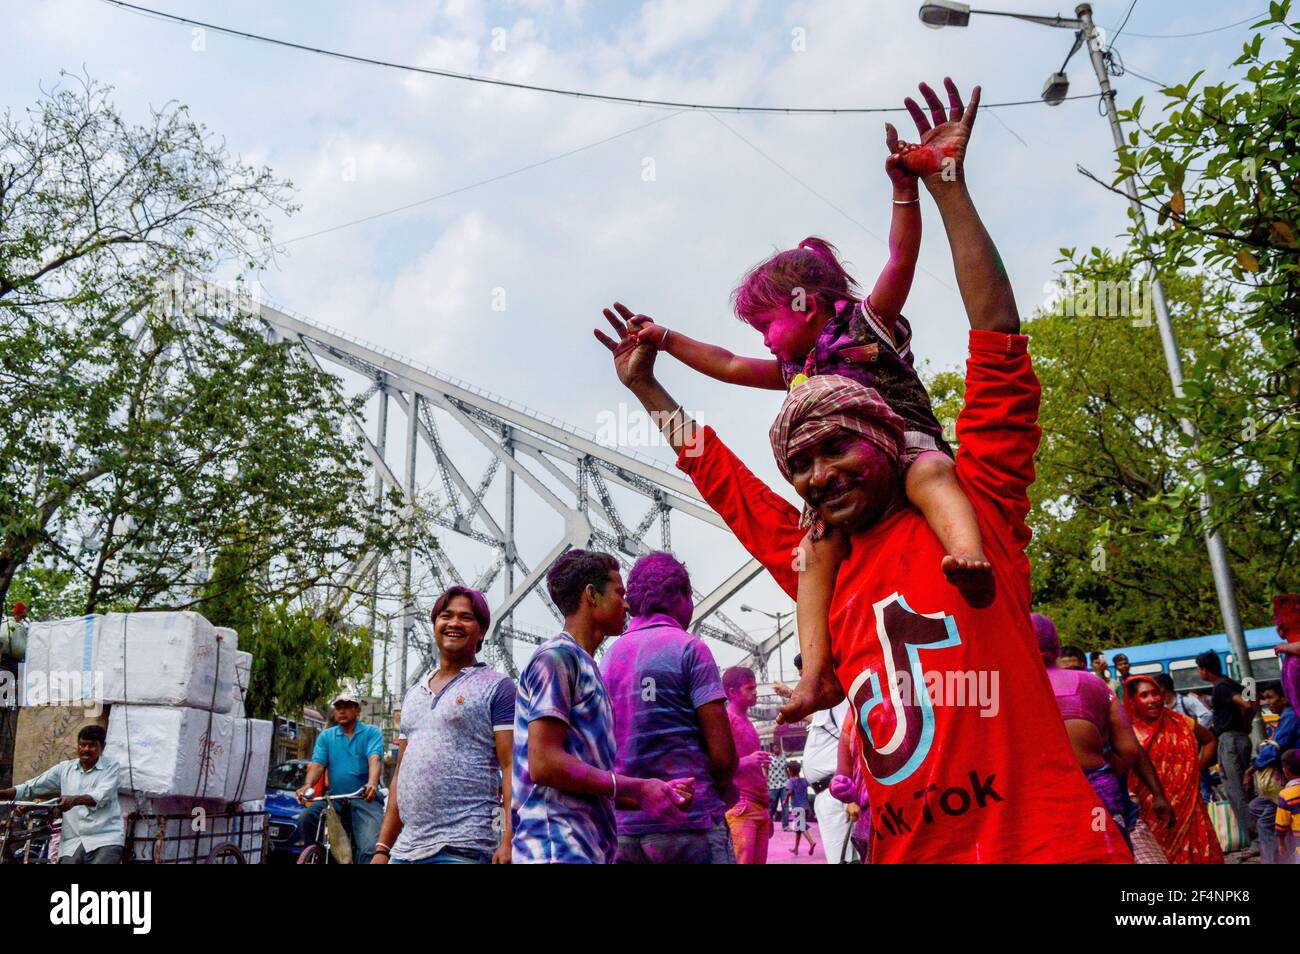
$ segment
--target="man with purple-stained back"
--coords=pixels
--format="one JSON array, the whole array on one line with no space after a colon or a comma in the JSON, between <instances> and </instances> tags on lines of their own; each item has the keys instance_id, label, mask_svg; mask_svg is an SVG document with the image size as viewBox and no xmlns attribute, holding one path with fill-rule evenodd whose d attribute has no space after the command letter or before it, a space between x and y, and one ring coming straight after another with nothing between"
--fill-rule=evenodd
<instances>
[{"instance_id":1,"label":"man with purple-stained back","mask_svg":"<svg viewBox=\"0 0 1300 954\"><path fill-rule=\"evenodd\" d=\"M732 782L737 762L719 670L708 647L687 631L694 609L687 569L667 551L642 556L628 576L626 598L634 619L605 655L601 669L614 709L618 773L645 778L695 777L695 798L683 822L668 823L633 809L617 811L618 863L682 864L735 863L724 812L737 798Z\"/></svg>"}]
</instances>

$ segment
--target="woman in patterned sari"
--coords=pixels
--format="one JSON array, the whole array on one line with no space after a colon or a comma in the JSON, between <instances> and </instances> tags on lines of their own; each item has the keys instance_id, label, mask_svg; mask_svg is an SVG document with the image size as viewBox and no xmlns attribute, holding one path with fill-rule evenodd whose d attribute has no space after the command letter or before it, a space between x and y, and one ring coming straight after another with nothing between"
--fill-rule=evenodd
<instances>
[{"instance_id":1,"label":"woman in patterned sari","mask_svg":"<svg viewBox=\"0 0 1300 954\"><path fill-rule=\"evenodd\" d=\"M1124 685L1126 707L1136 736L1146 750L1175 813L1176 823L1171 829L1158 824L1154 813L1152 793L1142 784L1135 785L1134 796L1138 799L1142 815L1171 863L1224 863L1223 853L1199 790L1200 771L1215 760L1217 741L1211 733L1191 719L1165 707L1163 688L1150 676L1139 675L1128 678Z\"/></svg>"}]
</instances>

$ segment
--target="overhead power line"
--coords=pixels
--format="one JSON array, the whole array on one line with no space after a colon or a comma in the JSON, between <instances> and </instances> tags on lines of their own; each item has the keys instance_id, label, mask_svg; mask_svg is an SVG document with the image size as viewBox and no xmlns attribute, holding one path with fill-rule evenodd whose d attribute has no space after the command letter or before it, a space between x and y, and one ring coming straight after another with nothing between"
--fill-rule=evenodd
<instances>
[{"instance_id":1,"label":"overhead power line","mask_svg":"<svg viewBox=\"0 0 1300 954\"><path fill-rule=\"evenodd\" d=\"M680 115L682 111L676 111L656 119L568 150L486 178L430 196L305 234L274 242L262 247L259 251L278 250L288 245L337 231L404 211L472 190L569 157L666 121Z\"/></svg>"},{"instance_id":2,"label":"overhead power line","mask_svg":"<svg viewBox=\"0 0 1300 954\"><path fill-rule=\"evenodd\" d=\"M1202 36L1224 31L1254 21L1259 20L1268 15L1267 11L1260 14L1242 19L1226 25L1205 30L1184 33L1166 34L1148 34L1130 32L1126 35L1132 38L1157 39L1170 39Z\"/></svg>"},{"instance_id":3,"label":"overhead power line","mask_svg":"<svg viewBox=\"0 0 1300 954\"><path fill-rule=\"evenodd\" d=\"M1108 45L1113 45L1123 31L1137 4L1138 0L1132 0L1127 12L1119 27L1111 38Z\"/></svg>"},{"instance_id":4,"label":"overhead power line","mask_svg":"<svg viewBox=\"0 0 1300 954\"><path fill-rule=\"evenodd\" d=\"M882 107L807 107L723 105L630 97L522 83L498 78L386 61L298 43L196 20L118 0L101 0L111 5L144 16L161 19L232 36L360 64L463 81L617 104L654 108L716 112L815 115L902 113L906 111L904 106ZM1041 99L1022 100L982 104L980 108L989 109L1042 103ZM1065 97L1070 100L1096 98L1096 93Z\"/></svg>"}]
</instances>

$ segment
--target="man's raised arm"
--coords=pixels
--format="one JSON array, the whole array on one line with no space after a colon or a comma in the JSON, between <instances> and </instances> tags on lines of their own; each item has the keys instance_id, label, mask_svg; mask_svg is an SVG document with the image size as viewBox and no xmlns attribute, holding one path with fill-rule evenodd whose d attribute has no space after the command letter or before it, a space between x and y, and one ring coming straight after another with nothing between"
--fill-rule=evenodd
<instances>
[{"instance_id":1,"label":"man's raised arm","mask_svg":"<svg viewBox=\"0 0 1300 954\"><path fill-rule=\"evenodd\" d=\"M604 315L620 339L616 341L597 329L594 334L612 354L619 379L634 394L678 454L678 466L690 476L701 496L718 513L748 552L766 568L778 584L794 599L798 584L798 547L803 537L797 510L749 471L709 428L700 428L672 398L654 376L655 348L638 342L627 333L627 323L634 315L626 306L616 303L617 315L605 308Z\"/></svg>"},{"instance_id":2,"label":"man's raised arm","mask_svg":"<svg viewBox=\"0 0 1300 954\"><path fill-rule=\"evenodd\" d=\"M983 518L995 523L985 527L985 545L1003 549L1024 581L1020 597L1028 604L1028 562L1023 554L1031 536L1025 521L1029 510L1028 488L1034 481L1033 459L1042 434L1037 422L1041 391L1027 351L1027 339L1019 334L1020 321L1012 289L999 255L976 210L965 182L964 162L980 97L978 86L965 107L952 80L946 79L948 111L930 87L920 85L933 127L920 106L910 98L904 101L921 135L920 145L909 152L942 215L960 290L970 325L970 357L967 364L965 404L957 421L957 476Z\"/></svg>"},{"instance_id":3,"label":"man's raised arm","mask_svg":"<svg viewBox=\"0 0 1300 954\"><path fill-rule=\"evenodd\" d=\"M925 162L923 179L941 214L947 233L960 293L972 328L1014 334L1019 332L1019 316L1011 286L998 253L975 208L965 182L964 161L980 100L980 86L974 87L969 105L963 106L959 92L951 79L945 78L944 84L949 100L947 113L935 92L925 83L918 88L929 106L933 127L922 108L910 97L904 101L921 135L917 162Z\"/></svg>"}]
</instances>

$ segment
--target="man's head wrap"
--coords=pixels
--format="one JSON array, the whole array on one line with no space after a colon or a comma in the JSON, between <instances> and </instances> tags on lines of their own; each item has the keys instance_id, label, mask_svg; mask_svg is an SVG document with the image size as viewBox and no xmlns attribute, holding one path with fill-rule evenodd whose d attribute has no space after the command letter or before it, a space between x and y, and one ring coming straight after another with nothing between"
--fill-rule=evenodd
<instances>
[{"instance_id":1,"label":"man's head wrap","mask_svg":"<svg viewBox=\"0 0 1300 954\"><path fill-rule=\"evenodd\" d=\"M816 375L790 390L770 431L771 444L778 467L787 480L792 480L791 458L842 431L852 432L867 440L888 456L897 469L905 451L904 421L880 396L876 390L840 375Z\"/></svg>"}]
</instances>

